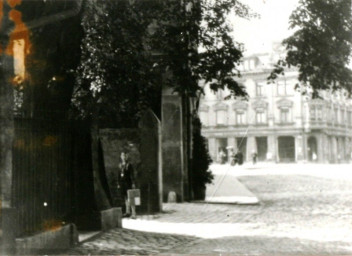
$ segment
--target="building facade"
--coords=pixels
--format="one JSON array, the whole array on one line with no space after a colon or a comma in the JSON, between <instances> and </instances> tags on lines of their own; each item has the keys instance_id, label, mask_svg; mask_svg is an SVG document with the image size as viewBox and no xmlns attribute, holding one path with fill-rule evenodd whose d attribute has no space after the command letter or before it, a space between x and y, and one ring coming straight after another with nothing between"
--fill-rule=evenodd
<instances>
[{"instance_id":1,"label":"building facade","mask_svg":"<svg viewBox=\"0 0 352 256\"><path fill-rule=\"evenodd\" d=\"M241 151L247 161L251 159L251 155L256 151L259 161L290 162L311 161L327 163L345 162L351 160L352 128L352 107L351 100L344 91L331 92L325 91L320 92L321 99L310 99L309 94L304 95L299 91L298 72L293 69L285 71L285 75L277 79L275 83L268 84L267 79L279 55L272 53L249 56L243 59L241 70L242 77L238 81L247 89L248 99L239 98L224 100L230 93L225 90L214 93L206 84L204 88L205 94L202 99L199 110L199 115L203 126L202 133L208 140L209 152L214 161L218 161L218 154L222 149L228 156L230 148Z\"/></svg>"}]
</instances>

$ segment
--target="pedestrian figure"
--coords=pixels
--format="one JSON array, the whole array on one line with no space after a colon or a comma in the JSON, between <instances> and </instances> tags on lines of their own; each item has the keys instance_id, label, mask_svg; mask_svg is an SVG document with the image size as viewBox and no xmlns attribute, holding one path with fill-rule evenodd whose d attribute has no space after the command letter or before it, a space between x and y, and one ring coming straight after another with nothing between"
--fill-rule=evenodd
<instances>
[{"instance_id":1,"label":"pedestrian figure","mask_svg":"<svg viewBox=\"0 0 352 256\"><path fill-rule=\"evenodd\" d=\"M315 152L313 152L312 156L312 160L315 162L317 160L317 156Z\"/></svg>"},{"instance_id":2,"label":"pedestrian figure","mask_svg":"<svg viewBox=\"0 0 352 256\"><path fill-rule=\"evenodd\" d=\"M241 151L238 151L237 156L237 160L239 165L242 165L243 163L243 155Z\"/></svg>"},{"instance_id":3,"label":"pedestrian figure","mask_svg":"<svg viewBox=\"0 0 352 256\"><path fill-rule=\"evenodd\" d=\"M253 165L256 164L257 160L257 154L254 150L252 153L252 159Z\"/></svg>"},{"instance_id":4,"label":"pedestrian figure","mask_svg":"<svg viewBox=\"0 0 352 256\"><path fill-rule=\"evenodd\" d=\"M231 149L230 154L230 162L231 166L234 166L236 163L236 154L235 154L233 149Z\"/></svg>"},{"instance_id":5,"label":"pedestrian figure","mask_svg":"<svg viewBox=\"0 0 352 256\"><path fill-rule=\"evenodd\" d=\"M226 162L226 156L225 152L221 149L219 153L219 161L222 165L223 164Z\"/></svg>"},{"instance_id":6,"label":"pedestrian figure","mask_svg":"<svg viewBox=\"0 0 352 256\"><path fill-rule=\"evenodd\" d=\"M127 152L122 152L120 156L121 160L121 162L119 166L119 169L117 179L117 186L119 191L121 195L125 201L125 214L123 214L123 217L130 217L131 215L131 210L132 212L132 218L136 218L136 210L134 205L131 205L128 199L127 191L130 189L134 189L135 187L134 170L131 163L129 161L129 156Z\"/></svg>"}]
</instances>

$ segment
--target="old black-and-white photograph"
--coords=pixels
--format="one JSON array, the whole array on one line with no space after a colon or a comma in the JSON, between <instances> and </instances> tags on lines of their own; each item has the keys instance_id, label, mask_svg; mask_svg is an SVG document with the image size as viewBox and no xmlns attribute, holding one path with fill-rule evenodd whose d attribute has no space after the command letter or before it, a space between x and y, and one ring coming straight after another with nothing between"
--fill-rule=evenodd
<instances>
[{"instance_id":1,"label":"old black-and-white photograph","mask_svg":"<svg viewBox=\"0 0 352 256\"><path fill-rule=\"evenodd\" d=\"M0 0L0 232L0 255L278 255L282 256L309 255L352 255L352 0Z\"/></svg>"}]
</instances>

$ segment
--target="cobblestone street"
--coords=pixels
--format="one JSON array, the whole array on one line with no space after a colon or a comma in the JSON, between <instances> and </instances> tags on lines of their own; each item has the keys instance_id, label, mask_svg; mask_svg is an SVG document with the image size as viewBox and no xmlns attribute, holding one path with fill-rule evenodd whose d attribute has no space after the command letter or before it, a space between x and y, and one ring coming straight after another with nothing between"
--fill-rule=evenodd
<instances>
[{"instance_id":1,"label":"cobblestone street","mask_svg":"<svg viewBox=\"0 0 352 256\"><path fill-rule=\"evenodd\" d=\"M163 213L153 217L140 217L136 220L128 219L123 219L123 226L129 230L116 229L105 233L82 244L67 253L72 254L150 254L154 253L203 254L231 253L241 255L352 255L352 180L349 174L350 165L287 165L259 166L248 166L229 170L215 170L216 175L234 175L259 198L260 204L254 205L207 204L199 203L165 204ZM156 232L165 234L148 233L143 231Z\"/></svg>"}]
</instances>

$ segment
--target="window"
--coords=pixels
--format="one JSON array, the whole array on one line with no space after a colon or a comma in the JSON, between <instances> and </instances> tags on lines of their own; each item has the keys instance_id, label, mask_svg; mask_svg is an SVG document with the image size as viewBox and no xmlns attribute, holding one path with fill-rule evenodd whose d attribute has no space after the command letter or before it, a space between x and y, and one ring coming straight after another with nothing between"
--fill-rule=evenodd
<instances>
[{"instance_id":1,"label":"window","mask_svg":"<svg viewBox=\"0 0 352 256\"><path fill-rule=\"evenodd\" d=\"M281 82L277 84L277 94L280 95L286 95L286 84L282 82Z\"/></svg>"},{"instance_id":2,"label":"window","mask_svg":"<svg viewBox=\"0 0 352 256\"><path fill-rule=\"evenodd\" d=\"M288 123L290 121L289 118L289 109L287 108L281 108L280 111L280 119L281 123Z\"/></svg>"},{"instance_id":3,"label":"window","mask_svg":"<svg viewBox=\"0 0 352 256\"><path fill-rule=\"evenodd\" d=\"M323 121L323 113L322 106L317 106L316 108L316 112L317 120L321 121L322 119Z\"/></svg>"},{"instance_id":4,"label":"window","mask_svg":"<svg viewBox=\"0 0 352 256\"><path fill-rule=\"evenodd\" d=\"M328 106L327 111L327 122L330 123L332 122L332 111L331 106Z\"/></svg>"},{"instance_id":5,"label":"window","mask_svg":"<svg viewBox=\"0 0 352 256\"><path fill-rule=\"evenodd\" d=\"M263 85L257 84L256 87L256 96L263 96L264 94L264 90Z\"/></svg>"},{"instance_id":6,"label":"window","mask_svg":"<svg viewBox=\"0 0 352 256\"><path fill-rule=\"evenodd\" d=\"M309 113L310 120L315 120L316 119L315 110L315 106L310 106Z\"/></svg>"},{"instance_id":7,"label":"window","mask_svg":"<svg viewBox=\"0 0 352 256\"><path fill-rule=\"evenodd\" d=\"M340 110L341 114L341 123L345 124L346 123L345 110L341 108Z\"/></svg>"},{"instance_id":8,"label":"window","mask_svg":"<svg viewBox=\"0 0 352 256\"><path fill-rule=\"evenodd\" d=\"M323 115L322 106L320 106L312 105L310 108L310 119L312 120L316 120L320 121L323 120Z\"/></svg>"},{"instance_id":9,"label":"window","mask_svg":"<svg viewBox=\"0 0 352 256\"><path fill-rule=\"evenodd\" d=\"M224 110L218 110L216 113L216 124L219 125L225 125L226 123L226 117L227 119L226 114L227 112Z\"/></svg>"},{"instance_id":10,"label":"window","mask_svg":"<svg viewBox=\"0 0 352 256\"><path fill-rule=\"evenodd\" d=\"M338 113L338 109L336 108L334 108L334 122L337 123L339 122Z\"/></svg>"},{"instance_id":11,"label":"window","mask_svg":"<svg viewBox=\"0 0 352 256\"><path fill-rule=\"evenodd\" d=\"M347 111L347 125L351 126L352 125L351 120L352 122L351 117L352 112L351 111Z\"/></svg>"},{"instance_id":12,"label":"window","mask_svg":"<svg viewBox=\"0 0 352 256\"><path fill-rule=\"evenodd\" d=\"M246 123L245 118L245 112L243 111L236 111L236 121L237 125L242 125Z\"/></svg>"},{"instance_id":13,"label":"window","mask_svg":"<svg viewBox=\"0 0 352 256\"><path fill-rule=\"evenodd\" d=\"M266 115L265 111L261 109L257 109L256 114L256 123L258 124L262 124L266 123Z\"/></svg>"}]
</instances>

